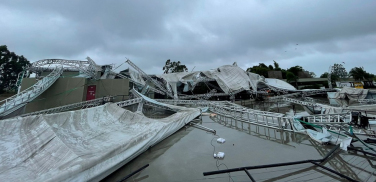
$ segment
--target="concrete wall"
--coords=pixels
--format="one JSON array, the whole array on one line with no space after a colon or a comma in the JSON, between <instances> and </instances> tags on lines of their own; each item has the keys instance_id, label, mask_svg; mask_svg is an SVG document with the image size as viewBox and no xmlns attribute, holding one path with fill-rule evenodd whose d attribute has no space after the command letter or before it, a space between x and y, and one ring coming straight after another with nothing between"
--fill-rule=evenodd
<instances>
[{"instance_id":1,"label":"concrete wall","mask_svg":"<svg viewBox=\"0 0 376 182\"><path fill-rule=\"evenodd\" d=\"M300 78L312 78L312 77L309 73L308 71L299 71L297 76Z\"/></svg>"},{"instance_id":2,"label":"concrete wall","mask_svg":"<svg viewBox=\"0 0 376 182\"><path fill-rule=\"evenodd\" d=\"M64 71L61 76L61 77L66 78L71 78L79 75L79 72L77 71ZM50 74L52 72L43 72L42 71L41 76L46 76Z\"/></svg>"},{"instance_id":3,"label":"concrete wall","mask_svg":"<svg viewBox=\"0 0 376 182\"><path fill-rule=\"evenodd\" d=\"M282 72L280 71L268 71L268 78L272 78L283 79L282 74Z\"/></svg>"},{"instance_id":4,"label":"concrete wall","mask_svg":"<svg viewBox=\"0 0 376 182\"><path fill-rule=\"evenodd\" d=\"M26 105L25 113L27 113L50 108L74 103L84 101L85 97L84 96L84 92L86 85L86 78L59 78L54 84L43 93L35 99ZM21 85L21 92L36 83L36 78L24 78Z\"/></svg>"},{"instance_id":5,"label":"concrete wall","mask_svg":"<svg viewBox=\"0 0 376 182\"><path fill-rule=\"evenodd\" d=\"M26 105L24 113L27 113L42 110L65 105L79 102L86 101L87 87L91 85L96 85L96 98L100 98L111 95L114 96L118 96L115 100L115 102L128 99L129 97L129 79L108 79L94 80L83 78L75 78L69 77L63 78L61 77L49 88L43 93L35 99ZM24 78L21 85L21 91L25 90L35 84L38 81L34 78Z\"/></svg>"},{"instance_id":6,"label":"concrete wall","mask_svg":"<svg viewBox=\"0 0 376 182\"><path fill-rule=\"evenodd\" d=\"M121 101L123 98L122 94L123 95L125 100L128 99L129 91L129 80L127 79L102 79L98 80L89 80L87 81L87 85L85 88L84 95L84 100L86 100L87 88L87 86L93 85L96 85L96 93L95 98L100 98L111 95L112 96L118 96L115 101Z\"/></svg>"},{"instance_id":7,"label":"concrete wall","mask_svg":"<svg viewBox=\"0 0 376 182\"><path fill-rule=\"evenodd\" d=\"M14 95L16 93L3 93L5 94L0 94L0 101L8 98Z\"/></svg>"}]
</instances>

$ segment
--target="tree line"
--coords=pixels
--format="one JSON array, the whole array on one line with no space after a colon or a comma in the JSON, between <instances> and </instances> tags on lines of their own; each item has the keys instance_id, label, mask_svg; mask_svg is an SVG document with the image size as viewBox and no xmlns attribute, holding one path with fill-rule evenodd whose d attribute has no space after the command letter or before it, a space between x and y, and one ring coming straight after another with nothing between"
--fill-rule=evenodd
<instances>
[{"instance_id":1,"label":"tree line","mask_svg":"<svg viewBox=\"0 0 376 182\"><path fill-rule=\"evenodd\" d=\"M265 78L269 78L269 71L280 71L282 75L282 79L286 79L289 82L295 82L296 85L299 78L299 72L307 73L309 77L316 77L315 73L314 72L310 72L304 69L300 66L299 65L291 67L287 69L282 69L277 62L273 60L273 65L270 65L268 66L263 63L259 63L259 65L247 68L247 70L246 71L258 74L265 77Z\"/></svg>"},{"instance_id":2,"label":"tree line","mask_svg":"<svg viewBox=\"0 0 376 182\"><path fill-rule=\"evenodd\" d=\"M25 67L30 65L30 62L22 55L20 56L14 53L9 51L6 45L1 45L0 48L0 93L9 92L14 92L16 89L16 84L18 76L24 69Z\"/></svg>"},{"instance_id":3,"label":"tree line","mask_svg":"<svg viewBox=\"0 0 376 182\"><path fill-rule=\"evenodd\" d=\"M352 68L348 73L340 64L334 64L331 75L331 81L333 82L352 77L354 79L358 81L376 81L376 75L375 75L364 70L364 67L356 67ZM328 78L329 73L327 71L320 76L320 78Z\"/></svg>"}]
</instances>

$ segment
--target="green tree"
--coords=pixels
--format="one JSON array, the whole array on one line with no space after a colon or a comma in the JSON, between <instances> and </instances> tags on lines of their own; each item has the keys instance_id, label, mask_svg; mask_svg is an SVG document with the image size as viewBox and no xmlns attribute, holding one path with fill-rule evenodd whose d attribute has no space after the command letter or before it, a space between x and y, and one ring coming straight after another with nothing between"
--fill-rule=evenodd
<instances>
[{"instance_id":1,"label":"green tree","mask_svg":"<svg viewBox=\"0 0 376 182\"><path fill-rule=\"evenodd\" d=\"M179 72L187 72L188 70L186 66L185 65L181 65L181 62L180 61L176 62L171 62L169 58L166 62L164 68L163 66L164 74Z\"/></svg>"},{"instance_id":2,"label":"green tree","mask_svg":"<svg viewBox=\"0 0 376 182\"><path fill-rule=\"evenodd\" d=\"M312 78L315 78L316 76L317 75L313 72L309 72L309 73Z\"/></svg>"},{"instance_id":3,"label":"green tree","mask_svg":"<svg viewBox=\"0 0 376 182\"><path fill-rule=\"evenodd\" d=\"M280 68L278 63L277 62L273 60L274 64L274 70L277 71L281 71L281 68Z\"/></svg>"},{"instance_id":4,"label":"green tree","mask_svg":"<svg viewBox=\"0 0 376 182\"><path fill-rule=\"evenodd\" d=\"M359 81L366 80L372 80L374 77L374 75L369 73L365 71L363 67L355 67L350 70L349 75L353 77L356 80L361 80Z\"/></svg>"},{"instance_id":5,"label":"green tree","mask_svg":"<svg viewBox=\"0 0 376 182\"><path fill-rule=\"evenodd\" d=\"M286 81L290 83L295 82L296 88L297 86L297 82L299 78L298 76L297 76L293 73L288 71L286 74Z\"/></svg>"},{"instance_id":6,"label":"green tree","mask_svg":"<svg viewBox=\"0 0 376 182\"><path fill-rule=\"evenodd\" d=\"M273 66L271 65L268 66L269 70L274 70Z\"/></svg>"},{"instance_id":7,"label":"green tree","mask_svg":"<svg viewBox=\"0 0 376 182\"><path fill-rule=\"evenodd\" d=\"M14 53L9 51L6 45L1 45L0 48L0 93L14 89L14 88L16 84L19 73L23 71L25 67L30 65L30 63L23 55L19 56Z\"/></svg>"},{"instance_id":8,"label":"green tree","mask_svg":"<svg viewBox=\"0 0 376 182\"><path fill-rule=\"evenodd\" d=\"M293 73L298 79L299 72L304 71L302 72L307 71L302 68L302 67L297 65L286 70L287 69L281 69L278 63L274 60L273 61L273 65L270 65L268 66L263 63L259 63L259 65L247 68L247 70L246 71L258 74L265 77L266 78L268 78L268 71L281 71L283 80L284 79L287 79L287 73L289 72ZM309 72L309 75L312 77L316 77L315 73L313 72ZM274 64L274 68L273 66Z\"/></svg>"},{"instance_id":9,"label":"green tree","mask_svg":"<svg viewBox=\"0 0 376 182\"><path fill-rule=\"evenodd\" d=\"M300 71L304 71L304 69L300 66L296 65L298 66L290 67L291 68L287 69L287 72L291 72L292 73L296 76L300 74L299 73Z\"/></svg>"},{"instance_id":10,"label":"green tree","mask_svg":"<svg viewBox=\"0 0 376 182\"><path fill-rule=\"evenodd\" d=\"M338 81L340 79L343 79L348 78L349 74L343 66L342 64L334 64L332 67L332 75L336 75L338 77Z\"/></svg>"},{"instance_id":11,"label":"green tree","mask_svg":"<svg viewBox=\"0 0 376 182\"><path fill-rule=\"evenodd\" d=\"M255 73L265 77L266 78L268 78L268 71L270 71L270 68L263 63L259 63L259 65L257 66L255 66L247 68L247 70L245 71Z\"/></svg>"},{"instance_id":12,"label":"green tree","mask_svg":"<svg viewBox=\"0 0 376 182\"><path fill-rule=\"evenodd\" d=\"M340 80L340 78L337 74L333 73L331 75L331 81L333 85L335 82ZM328 78L328 72L324 72L320 77L321 78Z\"/></svg>"},{"instance_id":13,"label":"green tree","mask_svg":"<svg viewBox=\"0 0 376 182\"><path fill-rule=\"evenodd\" d=\"M320 77L321 78L327 78L328 76L328 72L324 72Z\"/></svg>"}]
</instances>

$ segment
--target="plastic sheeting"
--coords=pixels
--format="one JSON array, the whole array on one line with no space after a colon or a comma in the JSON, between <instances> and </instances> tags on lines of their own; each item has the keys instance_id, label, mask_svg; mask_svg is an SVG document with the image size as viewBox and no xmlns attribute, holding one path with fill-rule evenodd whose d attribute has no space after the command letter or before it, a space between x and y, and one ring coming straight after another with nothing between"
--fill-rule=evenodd
<instances>
[{"instance_id":1,"label":"plastic sheeting","mask_svg":"<svg viewBox=\"0 0 376 182\"><path fill-rule=\"evenodd\" d=\"M235 65L225 65L218 68L207 71L186 72L157 75L156 76L165 80L169 83L174 90L176 90L176 83L180 82L187 85L195 81L200 79L200 77L204 77L212 79L215 79L219 86L225 93L229 94L230 92L234 92L242 89L247 90L254 89L252 90L257 90L257 86L261 81L265 87L266 85L259 75L251 73L246 72L239 67ZM186 87L185 91L191 87Z\"/></svg>"},{"instance_id":2,"label":"plastic sheeting","mask_svg":"<svg viewBox=\"0 0 376 182\"><path fill-rule=\"evenodd\" d=\"M141 75L137 72L131 69L129 69L129 74L132 79L133 80L138 83L143 84L141 85L145 85L145 82Z\"/></svg>"},{"instance_id":3,"label":"plastic sheeting","mask_svg":"<svg viewBox=\"0 0 376 182\"><path fill-rule=\"evenodd\" d=\"M215 79L222 90L226 93L232 92L243 89L246 90L250 90L251 85L250 84L250 80L246 72L237 66L226 65L220 67L213 72L211 76Z\"/></svg>"},{"instance_id":4,"label":"plastic sheeting","mask_svg":"<svg viewBox=\"0 0 376 182\"><path fill-rule=\"evenodd\" d=\"M139 114L123 109L112 103L108 103L102 106L82 110L12 119L2 120L0 123L0 157L1 161L0 168L0 179L6 181L98 181L117 169L147 149L175 132L200 114L200 109L180 107L179 112L162 119L151 119Z\"/></svg>"},{"instance_id":5,"label":"plastic sheeting","mask_svg":"<svg viewBox=\"0 0 376 182\"><path fill-rule=\"evenodd\" d=\"M290 84L282 80L277 79L273 78L265 78L265 82L269 85L280 89L291 90L293 91L297 89L296 88Z\"/></svg>"},{"instance_id":6,"label":"plastic sheeting","mask_svg":"<svg viewBox=\"0 0 376 182\"><path fill-rule=\"evenodd\" d=\"M307 134L311 137L310 138L317 142L321 143L319 144L329 143L335 145L336 145L340 144L340 148L345 151L347 151L347 147L350 146L352 139L351 137L343 138L342 139L334 136L328 132L326 128L324 128L323 127L322 132L323 133L309 129L306 129Z\"/></svg>"},{"instance_id":7,"label":"plastic sheeting","mask_svg":"<svg viewBox=\"0 0 376 182\"><path fill-rule=\"evenodd\" d=\"M221 89L227 94L241 90L252 90L256 91L261 88L265 88L269 86L269 85L277 88L291 90L296 90L295 87L284 81L276 79L266 79L258 74L247 72L242 69L235 64L233 65L226 65L213 69L206 71L185 72L173 73L159 75L155 75L156 77L164 79L171 87L174 93L174 97L177 98L177 87L184 83L184 87L183 91L186 92L194 88L195 83L200 82L200 78L205 78L214 79L218 84ZM135 73L130 72L131 78L139 83L143 81L141 77Z\"/></svg>"},{"instance_id":8,"label":"plastic sheeting","mask_svg":"<svg viewBox=\"0 0 376 182\"><path fill-rule=\"evenodd\" d=\"M342 91L337 92L334 94L329 94L328 96L331 98L341 99L345 99L347 95L347 97L351 100L364 99L367 97L369 89L359 89L348 87L344 87L340 90Z\"/></svg>"}]
</instances>

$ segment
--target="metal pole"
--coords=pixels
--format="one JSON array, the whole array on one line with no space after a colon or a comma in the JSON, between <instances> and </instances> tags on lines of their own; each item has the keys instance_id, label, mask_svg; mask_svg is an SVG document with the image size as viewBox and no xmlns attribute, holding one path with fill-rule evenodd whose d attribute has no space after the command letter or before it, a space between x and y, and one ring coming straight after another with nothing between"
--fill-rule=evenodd
<instances>
[{"instance_id":1,"label":"metal pole","mask_svg":"<svg viewBox=\"0 0 376 182\"><path fill-rule=\"evenodd\" d=\"M340 146L338 145L332 149L324 158L316 160L306 160L291 162L280 163L263 165L253 166L242 167L229 169L223 170L214 171L208 172L204 172L203 175L206 176L218 174L233 172L240 171L255 169L269 168L276 167L294 165L308 163L316 162L320 162L320 163L324 161L337 150Z\"/></svg>"},{"instance_id":2,"label":"metal pole","mask_svg":"<svg viewBox=\"0 0 376 182\"><path fill-rule=\"evenodd\" d=\"M122 182L126 180L131 177L137 173L141 171L149 166L149 164L148 164L144 166L135 171L130 174L126 176L117 182Z\"/></svg>"},{"instance_id":3,"label":"metal pole","mask_svg":"<svg viewBox=\"0 0 376 182\"><path fill-rule=\"evenodd\" d=\"M348 150L351 150L361 152L365 154L366 154L376 157L376 154L361 150L357 149L353 147L348 147Z\"/></svg>"},{"instance_id":4,"label":"metal pole","mask_svg":"<svg viewBox=\"0 0 376 182\"><path fill-rule=\"evenodd\" d=\"M315 162L311 162L311 163L324 169L335 174L336 174L341 177L353 182L358 182L358 181L353 179L338 172L326 167Z\"/></svg>"},{"instance_id":5,"label":"metal pole","mask_svg":"<svg viewBox=\"0 0 376 182\"><path fill-rule=\"evenodd\" d=\"M206 176L218 174L233 172L242 171L246 169L246 170L257 169L269 168L276 167L285 166L294 165L298 164L311 163L311 160L304 160L302 161L288 162L284 163L280 163L264 165L254 166L242 167L229 169L223 170L214 171L208 172L204 172L203 175ZM319 161L321 160L317 160L315 162Z\"/></svg>"},{"instance_id":6,"label":"metal pole","mask_svg":"<svg viewBox=\"0 0 376 182\"><path fill-rule=\"evenodd\" d=\"M247 171L249 170L244 169L244 170L248 176L251 180L252 182L256 182L249 172Z\"/></svg>"}]
</instances>

